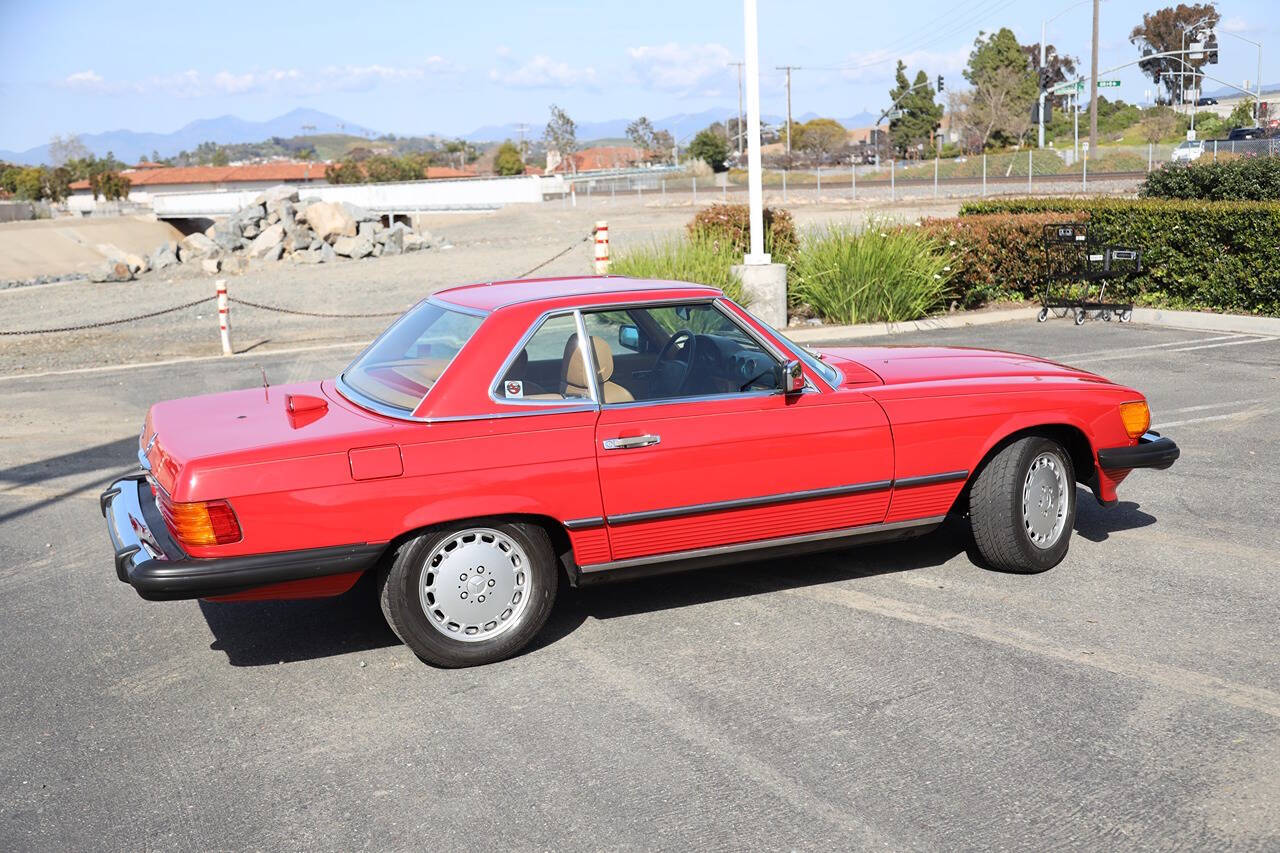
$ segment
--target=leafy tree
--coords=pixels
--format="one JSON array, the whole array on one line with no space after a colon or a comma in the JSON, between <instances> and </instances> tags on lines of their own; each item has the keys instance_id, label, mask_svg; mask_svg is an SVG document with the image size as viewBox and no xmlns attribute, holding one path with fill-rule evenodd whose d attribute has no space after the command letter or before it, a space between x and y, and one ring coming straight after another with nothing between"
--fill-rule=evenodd
<instances>
[{"instance_id":1,"label":"leafy tree","mask_svg":"<svg viewBox=\"0 0 1280 853\"><path fill-rule=\"evenodd\" d=\"M625 131L628 139L638 148L648 151L656 149L656 131L652 124L646 116L640 116L639 118L629 123Z\"/></svg>"},{"instance_id":2,"label":"leafy tree","mask_svg":"<svg viewBox=\"0 0 1280 853\"><path fill-rule=\"evenodd\" d=\"M1030 106L1038 97L1038 82L1025 53L1011 30L1003 28L992 34L979 34L963 75L973 86L973 106L979 111L972 125L980 130L983 148L989 141L1004 146L1020 139L1030 127Z\"/></svg>"},{"instance_id":3,"label":"leafy tree","mask_svg":"<svg viewBox=\"0 0 1280 853\"><path fill-rule=\"evenodd\" d=\"M577 150L576 125L564 110L553 103L550 107L551 117L544 130L543 138L547 151L556 151L565 161L569 161L572 153Z\"/></svg>"},{"instance_id":4,"label":"leafy tree","mask_svg":"<svg viewBox=\"0 0 1280 853\"><path fill-rule=\"evenodd\" d=\"M721 130L716 129L721 125L717 123L700 131L691 142L688 148L689 156L705 161L715 172L723 171L727 168L725 162L729 155L729 147Z\"/></svg>"},{"instance_id":5,"label":"leafy tree","mask_svg":"<svg viewBox=\"0 0 1280 853\"><path fill-rule=\"evenodd\" d=\"M905 63L899 60L895 77L896 85L890 92L891 103L895 103L904 115L890 121L890 138L895 149L907 156L916 156L920 145L929 143L940 124L943 108L935 102L936 94L925 71L919 70L913 84L908 84Z\"/></svg>"},{"instance_id":6,"label":"leafy tree","mask_svg":"<svg viewBox=\"0 0 1280 853\"><path fill-rule=\"evenodd\" d=\"M90 184L95 200L101 195L106 201L113 201L127 198L131 187L131 180L126 176L114 171L109 171L96 174L90 177Z\"/></svg>"},{"instance_id":7,"label":"leafy tree","mask_svg":"<svg viewBox=\"0 0 1280 853\"><path fill-rule=\"evenodd\" d=\"M499 147L494 160L494 168L497 175L507 176L522 175L525 170L525 164L516 145L509 138Z\"/></svg>"},{"instance_id":8,"label":"leafy tree","mask_svg":"<svg viewBox=\"0 0 1280 853\"><path fill-rule=\"evenodd\" d=\"M815 118L793 128L793 146L807 153L821 164L833 153L844 147L847 135L844 127L834 119L826 118Z\"/></svg>"},{"instance_id":9,"label":"leafy tree","mask_svg":"<svg viewBox=\"0 0 1280 853\"><path fill-rule=\"evenodd\" d=\"M1229 130L1241 127L1253 127L1255 123L1253 111L1253 99L1243 99L1234 108L1226 120L1226 126Z\"/></svg>"},{"instance_id":10,"label":"leafy tree","mask_svg":"<svg viewBox=\"0 0 1280 853\"><path fill-rule=\"evenodd\" d=\"M1138 46L1143 56L1182 49L1184 43L1189 45L1192 40L1189 27L1203 19L1205 30L1216 28L1220 15L1211 2L1202 4L1188 5L1180 3L1175 7L1167 7L1143 15L1142 23L1134 27L1130 36L1130 42ZM1168 90L1170 103L1181 90L1180 72L1197 70L1212 58L1207 50L1199 59L1175 56L1145 59L1138 65L1158 86L1162 85ZM1187 88L1198 88L1195 84L1196 79L1193 75Z\"/></svg>"},{"instance_id":11,"label":"leafy tree","mask_svg":"<svg viewBox=\"0 0 1280 853\"><path fill-rule=\"evenodd\" d=\"M211 156L211 165L220 167L229 165L230 158L225 148L219 147L215 153Z\"/></svg>"}]
</instances>

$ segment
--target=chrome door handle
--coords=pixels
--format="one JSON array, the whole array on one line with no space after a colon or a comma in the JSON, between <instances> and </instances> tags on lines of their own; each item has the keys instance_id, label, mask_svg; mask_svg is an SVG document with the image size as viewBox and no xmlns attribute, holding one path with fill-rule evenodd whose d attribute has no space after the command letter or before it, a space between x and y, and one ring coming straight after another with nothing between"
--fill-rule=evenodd
<instances>
[{"instance_id":1,"label":"chrome door handle","mask_svg":"<svg viewBox=\"0 0 1280 853\"><path fill-rule=\"evenodd\" d=\"M623 437L603 440L602 444L605 450L629 449L656 445L660 443L660 436L651 434Z\"/></svg>"}]
</instances>

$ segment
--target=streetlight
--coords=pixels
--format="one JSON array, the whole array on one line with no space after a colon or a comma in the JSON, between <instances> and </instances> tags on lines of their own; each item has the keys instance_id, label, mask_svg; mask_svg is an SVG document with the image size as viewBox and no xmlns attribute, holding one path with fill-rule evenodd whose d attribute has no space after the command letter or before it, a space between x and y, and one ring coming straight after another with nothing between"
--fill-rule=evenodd
<instances>
[{"instance_id":1,"label":"streetlight","mask_svg":"<svg viewBox=\"0 0 1280 853\"><path fill-rule=\"evenodd\" d=\"M1262 86L1261 82L1262 44L1242 36L1235 33L1224 31L1224 34L1229 35L1246 42L1255 45L1258 49L1258 56L1257 77L1256 81L1257 89L1257 95L1254 106L1254 115L1255 125L1260 123L1261 98L1262 94Z\"/></svg>"},{"instance_id":2,"label":"streetlight","mask_svg":"<svg viewBox=\"0 0 1280 853\"><path fill-rule=\"evenodd\" d=\"M1092 2L1092 0L1082 0L1070 6L1051 17L1042 21L1042 31L1039 54L1040 58L1039 63L1040 69L1044 69L1047 61L1046 54L1046 38L1047 24L1055 20L1070 11ZM1038 147L1044 149L1044 118L1046 94L1042 87L1039 98Z\"/></svg>"},{"instance_id":3,"label":"streetlight","mask_svg":"<svg viewBox=\"0 0 1280 853\"><path fill-rule=\"evenodd\" d=\"M1182 59L1180 69L1180 106L1185 107L1185 81L1187 62L1185 39L1188 32L1194 33L1197 28L1206 23L1214 16L1209 15L1182 29L1180 39L1180 55Z\"/></svg>"}]
</instances>

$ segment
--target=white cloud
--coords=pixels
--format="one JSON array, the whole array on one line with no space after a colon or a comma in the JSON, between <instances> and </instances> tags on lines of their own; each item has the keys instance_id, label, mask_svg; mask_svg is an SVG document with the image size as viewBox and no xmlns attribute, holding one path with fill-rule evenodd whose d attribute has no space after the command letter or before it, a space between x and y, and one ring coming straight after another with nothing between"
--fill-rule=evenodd
<instances>
[{"instance_id":1,"label":"white cloud","mask_svg":"<svg viewBox=\"0 0 1280 853\"><path fill-rule=\"evenodd\" d=\"M733 73L727 64L735 58L728 48L716 43L694 44L687 45L672 42L661 45L643 46L628 48L632 72L641 84L655 90L674 93L680 96L695 94L707 96L718 95Z\"/></svg>"},{"instance_id":2,"label":"white cloud","mask_svg":"<svg viewBox=\"0 0 1280 853\"><path fill-rule=\"evenodd\" d=\"M132 81L109 81L92 70L73 73L59 82L61 86L81 92L97 94L162 94L176 98L196 98L214 95L238 95L263 92L290 95L313 95L336 91L366 91L385 83L425 83L461 70L453 63L441 56L429 56L418 64L405 66L365 65L333 65L315 69L283 68L247 71L223 70L210 74L189 70Z\"/></svg>"},{"instance_id":3,"label":"white cloud","mask_svg":"<svg viewBox=\"0 0 1280 853\"><path fill-rule=\"evenodd\" d=\"M105 84L104 78L92 69L70 74L61 81L61 85L76 90L87 92L101 92Z\"/></svg>"},{"instance_id":4,"label":"white cloud","mask_svg":"<svg viewBox=\"0 0 1280 853\"><path fill-rule=\"evenodd\" d=\"M1242 17L1234 16L1223 20L1219 23L1218 29L1230 33L1242 33L1249 32L1252 28Z\"/></svg>"},{"instance_id":5,"label":"white cloud","mask_svg":"<svg viewBox=\"0 0 1280 853\"><path fill-rule=\"evenodd\" d=\"M597 88L597 71L589 66L576 68L563 61L554 60L544 55L536 55L523 64L508 63L502 69L496 68L490 70L489 77L494 82L515 88L567 88L576 87Z\"/></svg>"}]
</instances>

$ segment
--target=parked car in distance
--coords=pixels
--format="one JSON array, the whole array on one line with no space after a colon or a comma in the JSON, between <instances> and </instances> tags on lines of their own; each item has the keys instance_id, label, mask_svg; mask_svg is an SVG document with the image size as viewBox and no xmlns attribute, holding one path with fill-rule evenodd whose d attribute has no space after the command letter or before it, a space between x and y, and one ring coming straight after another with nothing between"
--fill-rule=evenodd
<instances>
[{"instance_id":1,"label":"parked car in distance","mask_svg":"<svg viewBox=\"0 0 1280 853\"><path fill-rule=\"evenodd\" d=\"M1173 149L1170 159L1173 163L1183 162L1184 163L1194 161L1204 154L1205 146L1205 142L1202 140L1194 141L1183 141Z\"/></svg>"},{"instance_id":2,"label":"parked car in distance","mask_svg":"<svg viewBox=\"0 0 1280 853\"><path fill-rule=\"evenodd\" d=\"M1267 137L1267 131L1259 127L1242 127L1230 130L1227 137L1227 141L1233 141L1257 139L1263 139Z\"/></svg>"},{"instance_id":3,"label":"parked car in distance","mask_svg":"<svg viewBox=\"0 0 1280 853\"><path fill-rule=\"evenodd\" d=\"M1080 482L1106 507L1116 504L1118 485L1136 468L1168 468L1179 456L1177 445L1152 431L1143 394L1090 372L1019 354L947 347L832 347L816 352L797 346L713 288L678 282L588 277L496 282L443 289L406 312L334 379L191 397L152 405L140 434L138 474L115 481L101 496L118 576L144 598L231 601L322 597L344 593L370 572L388 625L422 660L441 666L482 665L517 653L541 630L563 579L576 586L739 560L911 537L930 531L951 515L966 516L977 551L990 568L1026 574L1048 570L1067 556Z\"/></svg>"},{"instance_id":4,"label":"parked car in distance","mask_svg":"<svg viewBox=\"0 0 1280 853\"><path fill-rule=\"evenodd\" d=\"M1196 102L1196 106L1207 106L1218 105L1218 99L1211 97L1199 97Z\"/></svg>"}]
</instances>

